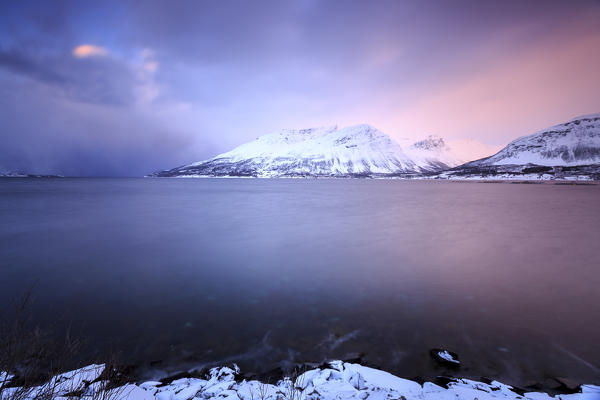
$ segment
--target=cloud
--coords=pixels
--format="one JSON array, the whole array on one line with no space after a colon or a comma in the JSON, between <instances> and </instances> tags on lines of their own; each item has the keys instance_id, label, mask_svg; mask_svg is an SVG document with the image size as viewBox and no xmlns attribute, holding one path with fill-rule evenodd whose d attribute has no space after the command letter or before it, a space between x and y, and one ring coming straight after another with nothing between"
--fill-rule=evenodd
<instances>
[{"instance_id":1,"label":"cloud","mask_svg":"<svg viewBox=\"0 0 600 400\"><path fill-rule=\"evenodd\" d=\"M178 120L187 115L194 116L194 110L184 110L161 106L154 109L151 105L119 107L73 101L69 98L48 96L48 88L43 82L32 80L16 80L4 82L0 78L0 83L6 91L4 96L0 96L0 114L2 141L0 152L0 170L61 174L69 176L141 176L159 169L165 169L208 156L215 152L204 139L195 140L184 131ZM202 125L197 125L197 131L202 131Z\"/></svg>"},{"instance_id":2,"label":"cloud","mask_svg":"<svg viewBox=\"0 0 600 400\"><path fill-rule=\"evenodd\" d=\"M514 52L512 57L499 58L493 67L482 69L479 73L464 76L448 83L422 89L425 94L420 101L415 101L394 116L399 131L416 132L420 130L439 132L452 138L473 137L498 144L505 144L519 136L530 134L554 124L563 122L582 114L597 112L600 101L600 80L595 78L600 60L600 55L592 49L600 48L600 34L559 39L555 37L548 43L528 48L520 54Z\"/></svg>"},{"instance_id":3,"label":"cloud","mask_svg":"<svg viewBox=\"0 0 600 400\"><path fill-rule=\"evenodd\" d=\"M108 55L108 50L102 47L97 46L88 44L84 44L78 46L73 49L72 53L74 57L79 58L95 57Z\"/></svg>"},{"instance_id":4,"label":"cloud","mask_svg":"<svg viewBox=\"0 0 600 400\"><path fill-rule=\"evenodd\" d=\"M60 51L53 51L39 52L23 43L17 42L8 50L0 49L0 79L3 70L43 83L48 86L45 94L58 98L66 98L70 100L84 103L117 106L123 106L135 103L137 98L136 93L138 86L146 83L139 80L137 63L133 61L111 57L96 57L90 56L78 58L65 57L65 53Z\"/></svg>"},{"instance_id":5,"label":"cloud","mask_svg":"<svg viewBox=\"0 0 600 400\"><path fill-rule=\"evenodd\" d=\"M160 94L160 88L156 81L155 76L160 64L156 60L156 54L152 49L146 48L140 51L141 61L135 63L133 67L135 70L136 81L137 79L135 90L137 104L149 103L157 99Z\"/></svg>"},{"instance_id":6,"label":"cloud","mask_svg":"<svg viewBox=\"0 0 600 400\"><path fill-rule=\"evenodd\" d=\"M0 15L0 130L3 145L0 149L0 164L17 164L17 160L30 160L42 173L45 165L63 174L139 174L205 158L282 127L370 123L392 136L417 139L433 133L450 140L471 138L497 145L577 114L598 111L597 56L600 8L593 0L574 2L545 0L492 2L458 0L454 3L382 0L373 3L333 1L230 1L212 2L180 1L174 6L158 0L136 2L108 0L91 5L78 1L48 3L25 0L8 4ZM467 149L466 153L486 155L493 149L471 142L453 146Z\"/></svg>"},{"instance_id":7,"label":"cloud","mask_svg":"<svg viewBox=\"0 0 600 400\"><path fill-rule=\"evenodd\" d=\"M31 77L31 78L49 83L55 83L57 84L65 82L65 78L59 73L46 65L40 60L33 59L23 52L15 49L7 50L0 49L0 69L4 68L14 73Z\"/></svg>"}]
</instances>

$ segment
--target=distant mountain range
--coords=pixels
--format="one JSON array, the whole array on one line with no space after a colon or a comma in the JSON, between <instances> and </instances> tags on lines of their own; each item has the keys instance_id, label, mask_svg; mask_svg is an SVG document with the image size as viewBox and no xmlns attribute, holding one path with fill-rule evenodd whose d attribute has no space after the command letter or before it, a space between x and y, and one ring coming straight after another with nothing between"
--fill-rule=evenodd
<instances>
[{"instance_id":1,"label":"distant mountain range","mask_svg":"<svg viewBox=\"0 0 600 400\"><path fill-rule=\"evenodd\" d=\"M360 125L344 128L330 127L295 130L284 130L263 136L210 159L152 174L156 177L387 177L459 179L512 178L543 179L578 177L590 179L600 179L600 114L578 117L570 121L515 140L493 156L464 163L440 137L432 136L403 148L395 141L384 133L368 125Z\"/></svg>"}]
</instances>

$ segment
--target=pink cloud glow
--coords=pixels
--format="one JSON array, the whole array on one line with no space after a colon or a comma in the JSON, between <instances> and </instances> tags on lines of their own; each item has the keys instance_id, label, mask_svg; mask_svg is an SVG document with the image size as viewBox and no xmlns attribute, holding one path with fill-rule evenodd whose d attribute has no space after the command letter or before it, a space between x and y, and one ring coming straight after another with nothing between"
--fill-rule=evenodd
<instances>
[{"instance_id":1,"label":"pink cloud glow","mask_svg":"<svg viewBox=\"0 0 600 400\"><path fill-rule=\"evenodd\" d=\"M439 132L450 138L473 137L493 144L505 144L518 136L529 134L553 124L560 123L582 114L598 112L600 108L600 80L597 75L600 70L600 34L562 42L555 42L504 57L498 57L490 68L483 69L477 74L442 85L438 88L430 88L431 93L419 101L404 108L393 118L394 132Z\"/></svg>"}]
</instances>

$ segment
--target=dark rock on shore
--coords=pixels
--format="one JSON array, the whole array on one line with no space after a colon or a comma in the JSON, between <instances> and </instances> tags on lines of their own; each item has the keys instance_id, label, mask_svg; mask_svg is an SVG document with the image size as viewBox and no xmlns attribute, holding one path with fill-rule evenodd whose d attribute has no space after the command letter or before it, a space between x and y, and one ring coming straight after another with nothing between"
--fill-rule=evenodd
<instances>
[{"instance_id":1,"label":"dark rock on shore","mask_svg":"<svg viewBox=\"0 0 600 400\"><path fill-rule=\"evenodd\" d=\"M435 361L444 366L448 368L456 369L460 368L460 362L457 354L449 351L445 349L430 349L430 355Z\"/></svg>"}]
</instances>

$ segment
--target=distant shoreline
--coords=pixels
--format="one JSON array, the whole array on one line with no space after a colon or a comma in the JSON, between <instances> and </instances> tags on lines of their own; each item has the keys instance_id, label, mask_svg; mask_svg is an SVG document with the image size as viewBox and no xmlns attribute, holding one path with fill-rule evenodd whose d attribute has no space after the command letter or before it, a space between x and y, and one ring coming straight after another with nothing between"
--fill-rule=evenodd
<instances>
[{"instance_id":1,"label":"distant shoreline","mask_svg":"<svg viewBox=\"0 0 600 400\"><path fill-rule=\"evenodd\" d=\"M276 176L272 177L262 176L231 176L227 175L221 176L200 176L191 175L187 176L172 176L168 177L152 176L145 176L142 178L175 179L254 179L266 180L271 179L275 180L280 179L328 180L390 180L413 181L437 181L460 182L487 183L540 183L566 185L596 185L600 183L600 180L586 179L536 179L534 178L528 179L520 177L510 178L475 177L463 178L454 177L450 178L422 177L391 177L377 176L363 177L341 176Z\"/></svg>"},{"instance_id":2,"label":"distant shoreline","mask_svg":"<svg viewBox=\"0 0 600 400\"><path fill-rule=\"evenodd\" d=\"M372 176L367 177L341 176L276 176L272 177L260 176L194 176L196 175L163 177L155 176L125 177L84 177L52 175L2 175L0 179L14 180L21 179L144 179L148 178L167 179L237 179L250 180L254 179L263 180L349 180L388 180L411 181L432 181L455 182L484 183L536 184L573 185L596 185L600 184L600 180L588 179L543 179L516 177L512 178L476 177L470 177L462 178L454 177L450 178L428 177L394 177Z\"/></svg>"}]
</instances>

